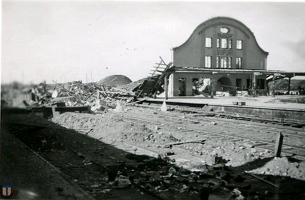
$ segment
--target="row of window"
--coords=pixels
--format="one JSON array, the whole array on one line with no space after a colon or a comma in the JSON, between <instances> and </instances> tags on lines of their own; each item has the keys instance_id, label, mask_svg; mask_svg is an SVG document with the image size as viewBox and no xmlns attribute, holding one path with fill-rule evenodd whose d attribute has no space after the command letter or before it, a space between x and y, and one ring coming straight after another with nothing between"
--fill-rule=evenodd
<instances>
[{"instance_id":1,"label":"row of window","mask_svg":"<svg viewBox=\"0 0 305 200\"><path fill-rule=\"evenodd\" d=\"M218 37L217 42L217 48L227 48L232 49L232 39L221 38L220 40ZM212 38L205 38L205 45L207 48L211 48L212 46ZM241 40L236 40L236 49L237 49L241 50L243 47L243 41Z\"/></svg>"},{"instance_id":2,"label":"row of window","mask_svg":"<svg viewBox=\"0 0 305 200\"><path fill-rule=\"evenodd\" d=\"M217 56L216 59L216 68L232 68L232 57L221 57ZM211 68L212 66L212 56L205 56L205 67L207 68ZM235 64L235 68L240 69L242 68L242 58L237 56Z\"/></svg>"}]
</instances>

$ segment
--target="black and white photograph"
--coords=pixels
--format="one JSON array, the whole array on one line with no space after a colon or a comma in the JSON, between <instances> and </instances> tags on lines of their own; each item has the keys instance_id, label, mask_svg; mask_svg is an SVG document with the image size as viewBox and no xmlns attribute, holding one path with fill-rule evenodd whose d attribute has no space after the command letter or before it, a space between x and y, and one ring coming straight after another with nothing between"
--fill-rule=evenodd
<instances>
[{"instance_id":1,"label":"black and white photograph","mask_svg":"<svg viewBox=\"0 0 305 200\"><path fill-rule=\"evenodd\" d=\"M0 199L46 200L221 200L305 200L305 1L168 1L44 0L1 0L1 74Z\"/></svg>"}]
</instances>

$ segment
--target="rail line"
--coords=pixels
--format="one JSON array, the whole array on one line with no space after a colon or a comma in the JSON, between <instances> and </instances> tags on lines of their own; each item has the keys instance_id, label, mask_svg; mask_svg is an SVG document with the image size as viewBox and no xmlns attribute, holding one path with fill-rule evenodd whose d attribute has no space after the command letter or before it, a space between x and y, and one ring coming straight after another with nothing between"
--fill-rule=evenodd
<instances>
[{"instance_id":1,"label":"rail line","mask_svg":"<svg viewBox=\"0 0 305 200\"><path fill-rule=\"evenodd\" d=\"M184 106L179 105L181 106L171 106L174 110L179 111L185 113L202 114L200 115L215 117L221 118L236 119L242 121L249 121L258 122L264 124L273 124L285 126L286 129L292 128L292 129L296 128L300 129L305 128L305 120L303 121L290 119L278 118L273 118L273 119L254 116L252 115L238 114L232 113L226 112L228 113L223 113L207 111L201 108L196 108L188 106L182 105ZM138 107L149 108L153 109L160 108L160 105L156 104L152 104L150 103L147 105L139 104L137 105Z\"/></svg>"},{"instance_id":2,"label":"rail line","mask_svg":"<svg viewBox=\"0 0 305 200\"><path fill-rule=\"evenodd\" d=\"M238 120L238 124L241 125L249 125L249 122L251 122L251 126L260 128L263 127L267 129L266 131L272 132L276 132L272 129L276 129L284 133L286 134L284 135L296 136L298 135L301 139L305 134L305 129L292 127L284 126L281 125L283 124L268 124L255 121L256 120L252 121L253 118L249 116L247 117L243 117L249 120L240 120L239 117L241 116L237 116L226 118L223 117L224 114L214 113L210 112L208 113L199 110L196 114L188 114L188 119L183 119L191 122L194 121L198 121L202 122L202 120L208 121L207 120L207 119L212 120L212 119L216 119L219 121L228 122L232 122L232 120ZM176 111L179 112L182 110L185 112L191 112L189 111L184 108ZM145 108L157 109L155 108L157 107L150 107L145 106ZM229 114L226 116L234 116ZM174 118L176 116L170 116ZM198 114L198 113L202 113L203 114Z\"/></svg>"},{"instance_id":3,"label":"rail line","mask_svg":"<svg viewBox=\"0 0 305 200\"><path fill-rule=\"evenodd\" d=\"M211 136L216 135L220 137L230 137L233 139L241 139L245 140L249 139L253 139L262 143L260 143L255 144L261 146L259 147L265 146L265 144L266 143L267 143L266 145L274 145L275 144L270 142L272 141L255 138L244 137L239 135L235 135L224 133L224 134L212 132L203 131L199 129L187 129L181 128L181 130L189 131L186 133L201 133L202 136L202 133L207 136ZM284 146L289 147L300 150L305 150L305 147L302 147L294 145L284 144ZM152 123L151 121L137 118L130 118L130 120L134 120L143 121L147 123ZM295 154L295 152L292 152L282 151L291 154ZM152 124L160 125L162 125L158 123L154 123ZM302 156L305 158L305 151L304 153ZM265 147L268 149L273 150L272 148L269 148ZM166 126L170 126L172 125L168 125Z\"/></svg>"},{"instance_id":4,"label":"rail line","mask_svg":"<svg viewBox=\"0 0 305 200\"><path fill-rule=\"evenodd\" d=\"M250 136L252 137L247 136L247 137L241 135L242 133L231 134L227 132L219 133L216 132L219 131L217 127L215 128L210 127L208 128L212 130L207 131L203 131L202 128L196 128L194 127L190 128L186 128L180 127L180 131L182 131L188 134L198 134L208 136L218 136L220 139L225 137L229 137L233 140L237 140L235 139L242 140L255 140L256 142L256 146L274 151L274 138L268 140L257 137L256 138L254 134ZM283 144L283 151L282 151L284 154L293 155L294 157L298 157L300 159L305 160L305 147L300 146L291 144ZM145 117L149 118L149 120L136 117L132 116L128 116L128 119L125 115L123 120L130 120L128 121L134 122L135 120L147 123L148 124L163 126L163 123L159 121L153 121L151 117L147 116ZM180 122L178 121L170 121L174 118L181 120L181 118L170 116L167 120L166 126L171 127L173 131L177 128L176 124ZM285 133L286 136L302 138L302 136L294 134L289 134ZM183 120L187 120L193 122L195 121L192 119L188 119L184 118ZM274 130L273 131L274 133L278 133L280 131ZM259 125L255 126L259 128ZM255 127L251 127L252 129L254 128L255 130ZM227 129L231 127L226 127ZM295 152L297 151L302 151L300 152ZM303 130L300 131L304 132ZM271 134L273 133L268 133Z\"/></svg>"}]
</instances>

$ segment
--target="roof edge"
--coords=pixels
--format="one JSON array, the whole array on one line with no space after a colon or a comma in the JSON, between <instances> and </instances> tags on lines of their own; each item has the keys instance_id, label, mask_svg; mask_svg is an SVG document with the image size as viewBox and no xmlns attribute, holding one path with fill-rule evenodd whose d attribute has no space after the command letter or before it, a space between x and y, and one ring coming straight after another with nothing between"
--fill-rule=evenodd
<instances>
[{"instance_id":1,"label":"roof edge","mask_svg":"<svg viewBox=\"0 0 305 200\"><path fill-rule=\"evenodd\" d=\"M207 20L198 25L194 30L187 40L182 44L176 47L171 48L174 50L181 47L186 44L195 33L198 32L198 33L211 26L204 27L202 30L199 31L199 28L202 26L204 26L211 21L215 20L228 19L240 24L244 27L245 27L248 32L253 36L255 42L258 47L265 55L269 55L269 52L263 50L259 45L253 32L243 23L235 19L230 17L220 16L218 17L214 17Z\"/></svg>"}]
</instances>

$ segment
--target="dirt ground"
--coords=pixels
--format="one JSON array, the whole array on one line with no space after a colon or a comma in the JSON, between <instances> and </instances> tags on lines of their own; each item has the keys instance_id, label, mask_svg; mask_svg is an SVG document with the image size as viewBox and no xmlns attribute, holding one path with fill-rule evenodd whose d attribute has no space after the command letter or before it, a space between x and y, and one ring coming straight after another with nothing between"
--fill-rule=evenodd
<instances>
[{"instance_id":1,"label":"dirt ground","mask_svg":"<svg viewBox=\"0 0 305 200\"><path fill-rule=\"evenodd\" d=\"M276 127L269 127L270 131L265 127L260 127L259 124L246 123L241 125L239 121L221 121L220 119L209 117L200 118L199 116L194 117L190 114L182 114L178 112L163 112L158 109L149 109L138 107L127 108L126 106L119 111L113 110L109 112L95 115L87 114L65 113L57 117L52 119L53 122L74 130L82 130L89 136L102 141L108 144L111 144L130 152L141 154L149 154L157 156L161 154L173 154L169 156L177 161L175 163L191 170L195 170L197 165L214 165L218 156L226 160L226 166L237 167L261 158L268 158L274 155L273 151L268 149L260 148L262 139L272 142L276 139ZM293 137L285 138L285 144L299 145L304 147L305 143L305 139L298 135ZM305 170L302 169L304 163L301 161L301 166L298 170L299 174L286 174L300 179L305 180ZM227 131L237 136L241 136L244 138L228 138ZM191 141L180 145L170 145L170 143ZM302 129L299 134L304 134Z\"/></svg>"},{"instance_id":2,"label":"dirt ground","mask_svg":"<svg viewBox=\"0 0 305 200\"><path fill-rule=\"evenodd\" d=\"M295 155L305 158L305 150L291 146L305 147L304 129L285 129L283 150L281 158L274 158L274 142L278 132L284 128L277 125L267 125L249 121L245 122L208 116L185 112L179 112L174 110L164 112L158 107L147 108L139 105L132 106L121 103L116 108L95 114L83 113L64 113L48 121L31 114L14 114L8 111L2 114L2 127L35 151L55 167L68 176L67 180L74 183L95 199L204 199L209 193L210 199L305 199L305 160L297 160Z\"/></svg>"}]
</instances>

